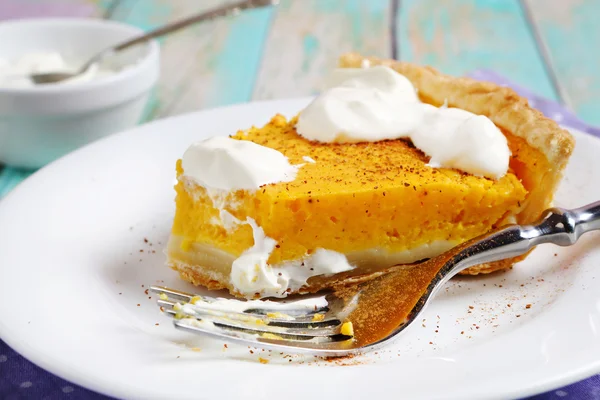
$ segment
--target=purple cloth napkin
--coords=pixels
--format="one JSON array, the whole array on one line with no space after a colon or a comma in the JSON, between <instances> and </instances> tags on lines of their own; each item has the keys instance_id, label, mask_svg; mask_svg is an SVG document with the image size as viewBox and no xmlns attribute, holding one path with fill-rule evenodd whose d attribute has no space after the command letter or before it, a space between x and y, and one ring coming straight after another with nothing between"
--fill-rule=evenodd
<instances>
[{"instance_id":1,"label":"purple cloth napkin","mask_svg":"<svg viewBox=\"0 0 600 400\"><path fill-rule=\"evenodd\" d=\"M110 398L85 389L69 382L59 378L28 361L13 350L0 339L0 399L7 400L36 399L52 400L67 399L87 399L91 400L110 399Z\"/></svg>"},{"instance_id":2,"label":"purple cloth napkin","mask_svg":"<svg viewBox=\"0 0 600 400\"><path fill-rule=\"evenodd\" d=\"M64 399L68 398L77 399L109 399L107 397L85 389L61 379L32 364L16 353L0 340L0 399L12 400L21 399ZM595 135L600 137L600 129L586 124L563 106L553 101L536 96L533 92L518 86L492 71L484 70L471 72L470 76L480 80L488 81L511 87L522 96L528 98L531 105L537 108L550 118L554 119L562 125ZM562 388L530 397L529 400L586 399L600 399L600 374L590 378Z\"/></svg>"},{"instance_id":3,"label":"purple cloth napkin","mask_svg":"<svg viewBox=\"0 0 600 400\"><path fill-rule=\"evenodd\" d=\"M37 2L30 2L22 0L0 0L0 20L45 17L88 17L94 14L95 8L93 4L85 4L84 2L60 1L55 0L47 2L35 1Z\"/></svg>"}]
</instances>

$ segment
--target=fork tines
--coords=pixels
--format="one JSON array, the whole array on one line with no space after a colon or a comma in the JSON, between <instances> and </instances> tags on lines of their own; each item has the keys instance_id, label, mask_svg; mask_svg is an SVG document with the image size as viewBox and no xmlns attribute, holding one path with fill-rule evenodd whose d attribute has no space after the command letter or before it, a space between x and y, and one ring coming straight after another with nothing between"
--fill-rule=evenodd
<instances>
[{"instance_id":1,"label":"fork tines","mask_svg":"<svg viewBox=\"0 0 600 400\"><path fill-rule=\"evenodd\" d=\"M267 344L293 346L295 342L305 347L311 341L317 349L320 343L326 343L346 341L353 337L341 333L343 323L339 318L329 315L326 301L322 298L312 305L306 300L288 302L283 304L268 301L258 306L254 301L249 304L242 300L219 299L203 296L199 296L160 286L153 286L149 289L160 296L157 302L163 312L174 318L174 324L177 328L227 339L249 341L262 345Z\"/></svg>"}]
</instances>

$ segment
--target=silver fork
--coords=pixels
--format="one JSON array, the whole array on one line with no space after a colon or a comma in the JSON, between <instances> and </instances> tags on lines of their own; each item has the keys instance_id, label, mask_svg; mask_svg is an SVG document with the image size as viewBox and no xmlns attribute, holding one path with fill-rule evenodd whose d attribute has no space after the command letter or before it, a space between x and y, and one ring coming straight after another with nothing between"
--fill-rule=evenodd
<instances>
[{"instance_id":1,"label":"silver fork","mask_svg":"<svg viewBox=\"0 0 600 400\"><path fill-rule=\"evenodd\" d=\"M357 294L348 301L341 298L335 292L325 295L326 306L322 297L304 297L299 301L291 301L278 306L276 302L245 302L241 300L223 300L207 297L202 297L155 285L150 289L161 296L157 303L166 314L175 317L174 324L179 329L262 348L269 348L292 353L307 353L320 356L342 356L379 348L402 332L416 320L444 284L462 270L475 265L523 255L539 244L551 243L566 247L574 244L583 233L600 229L600 202L596 202L574 210L554 208L545 211L534 225L512 225L497 229L487 234L471 240L439 256L414 266L420 270L425 269L431 273L429 283L419 290L414 290L414 306L409 314L397 322L396 328L388 332L382 332L382 337L370 343L361 345L356 342L347 321L352 319L353 311L360 309L362 296L377 296L377 291L358 287ZM393 283L394 267L387 273L377 278L379 284ZM311 300L316 304L310 308Z\"/></svg>"}]
</instances>

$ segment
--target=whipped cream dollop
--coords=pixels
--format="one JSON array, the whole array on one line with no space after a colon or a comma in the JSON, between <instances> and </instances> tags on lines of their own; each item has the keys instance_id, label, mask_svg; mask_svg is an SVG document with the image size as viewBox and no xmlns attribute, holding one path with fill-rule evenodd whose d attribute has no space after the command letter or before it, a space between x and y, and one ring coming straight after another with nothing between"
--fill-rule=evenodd
<instances>
[{"instance_id":1,"label":"whipped cream dollop","mask_svg":"<svg viewBox=\"0 0 600 400\"><path fill-rule=\"evenodd\" d=\"M213 137L193 144L187 149L182 158L182 165L185 175L193 179L200 185L208 189L215 189L223 191L248 190L255 190L263 185L281 182L289 182L295 179L299 166L292 166L284 155L278 151L246 140L238 140L226 137Z\"/></svg>"},{"instance_id":2,"label":"whipped cream dollop","mask_svg":"<svg viewBox=\"0 0 600 400\"><path fill-rule=\"evenodd\" d=\"M510 154L506 138L490 119L460 109L434 106L420 102L414 87L409 80L389 67L376 66L371 68L341 69L336 70L332 80L333 86L318 96L300 113L296 127L298 133L309 140L332 143L374 142L388 139L409 138L413 144L431 158L429 166L455 168L474 175L497 179L505 175L508 169Z\"/></svg>"},{"instance_id":3,"label":"whipped cream dollop","mask_svg":"<svg viewBox=\"0 0 600 400\"><path fill-rule=\"evenodd\" d=\"M408 79L389 68L381 66L371 68L340 70L339 86L332 87L321 94L306 108L300 113L296 128L298 133L308 139L323 142L350 142L377 141L405 137L416 128L422 119L423 112L414 88Z\"/></svg>"},{"instance_id":4,"label":"whipped cream dollop","mask_svg":"<svg viewBox=\"0 0 600 400\"><path fill-rule=\"evenodd\" d=\"M428 164L432 167L439 167L454 168L478 176L482 176L497 179L505 175L509 166L510 152L506 138L489 118L471 113L462 109L442 107L437 108L423 103L425 110L422 122L409 136L414 145L431 157Z\"/></svg>"},{"instance_id":5,"label":"whipped cream dollop","mask_svg":"<svg viewBox=\"0 0 600 400\"><path fill-rule=\"evenodd\" d=\"M65 60L60 53L53 51L46 52L37 52L27 53L17 58L9 60L0 58L0 87L13 88L18 88L35 87L34 82L28 77L32 74L55 72L75 73L80 65L69 65ZM57 83L63 85L81 83L91 81L103 77L111 75L117 72L112 70L98 67L98 65L93 65L84 73L73 78Z\"/></svg>"},{"instance_id":6,"label":"whipped cream dollop","mask_svg":"<svg viewBox=\"0 0 600 400\"><path fill-rule=\"evenodd\" d=\"M232 263L231 280L232 285L243 295L251 297L257 294L261 297L286 297L289 291L296 291L306 284L310 277L320 275L330 275L354 269L343 254L330 250L319 248L313 253L299 260L289 261L275 267L268 264L268 259L277 244L275 240L265 235L264 230L251 218L247 218L246 222L252 227L253 233L254 245L245 251Z\"/></svg>"}]
</instances>

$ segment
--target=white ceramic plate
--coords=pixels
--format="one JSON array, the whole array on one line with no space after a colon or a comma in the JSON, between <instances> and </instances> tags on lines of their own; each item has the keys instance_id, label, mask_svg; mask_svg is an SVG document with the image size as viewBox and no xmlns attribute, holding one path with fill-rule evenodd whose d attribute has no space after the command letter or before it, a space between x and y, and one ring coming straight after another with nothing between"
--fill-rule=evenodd
<instances>
[{"instance_id":1,"label":"white ceramic plate","mask_svg":"<svg viewBox=\"0 0 600 400\"><path fill-rule=\"evenodd\" d=\"M518 397L555 388L600 372L600 235L588 233L574 247L562 248L546 244L511 271L482 277L456 279L437 297L420 323L408 329L397 341L377 353L333 362L253 349L195 336L175 330L167 317L160 314L152 297L143 292L151 284L162 284L186 290L192 289L165 266L162 248L168 236L174 208L174 164L191 142L213 135L228 135L240 128L263 124L277 111L291 116L306 104L306 99L240 105L159 121L101 141L61 159L31 177L0 202L0 338L36 364L68 380L103 393L119 397L170 398L300 399L313 398L336 399L403 397L417 399L451 398L472 399ZM571 208L600 199L600 140L576 133L578 144L556 204ZM270 361L261 365L259 357Z\"/></svg>"}]
</instances>

